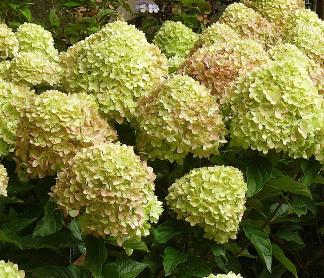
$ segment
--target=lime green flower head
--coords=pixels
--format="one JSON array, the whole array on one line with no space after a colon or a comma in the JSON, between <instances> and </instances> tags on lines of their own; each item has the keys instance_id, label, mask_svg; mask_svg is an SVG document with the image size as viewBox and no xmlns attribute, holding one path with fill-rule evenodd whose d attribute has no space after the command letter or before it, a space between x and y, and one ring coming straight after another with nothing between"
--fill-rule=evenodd
<instances>
[{"instance_id":1,"label":"lime green flower head","mask_svg":"<svg viewBox=\"0 0 324 278\"><path fill-rule=\"evenodd\" d=\"M216 43L210 46L203 47L199 49L190 57L184 62L180 71L185 74L187 74L197 80L210 89L212 93L221 99L225 92L225 88L232 85L233 81L240 75L248 73L253 69L261 66L270 60L268 55L261 45L255 41L246 39L241 39L235 42L223 43Z\"/></svg>"},{"instance_id":2,"label":"lime green flower head","mask_svg":"<svg viewBox=\"0 0 324 278\"><path fill-rule=\"evenodd\" d=\"M162 211L162 203L158 201L154 193L154 182L155 176L152 169L135 154L132 147L115 143L105 143L82 149L75 156L68 165L59 172L56 185L52 189L52 196L57 202L60 208L66 214L78 219L82 230L86 234L90 234L103 237L112 236L116 238L119 245L122 245L125 240L130 239L140 240L142 236L147 236L152 223L156 223Z\"/></svg>"},{"instance_id":3,"label":"lime green flower head","mask_svg":"<svg viewBox=\"0 0 324 278\"><path fill-rule=\"evenodd\" d=\"M247 190L247 186L243 179L243 175L237 168L224 166L214 166L195 169L176 181L169 189L169 193L166 198L168 206L176 213L178 219L182 219L190 223L191 226L199 226L203 228L205 233L204 236L219 243L225 243L231 239L235 239L238 231L239 225L245 210L245 195Z\"/></svg>"},{"instance_id":4,"label":"lime green flower head","mask_svg":"<svg viewBox=\"0 0 324 278\"><path fill-rule=\"evenodd\" d=\"M20 52L30 52L37 53L48 58L48 59L57 61L58 57L58 52L54 46L54 41L51 33L43 28L42 26L36 24L30 23L21 24L17 30L17 37L19 42Z\"/></svg>"},{"instance_id":5,"label":"lime green flower head","mask_svg":"<svg viewBox=\"0 0 324 278\"><path fill-rule=\"evenodd\" d=\"M241 0L247 6L254 9L266 18L275 24L277 28L281 29L284 34L287 29L286 22L292 13L297 9L304 8L305 6L305 0Z\"/></svg>"},{"instance_id":6,"label":"lime green flower head","mask_svg":"<svg viewBox=\"0 0 324 278\"><path fill-rule=\"evenodd\" d=\"M26 107L24 116L21 120L18 127L16 149L15 154L19 170L21 174L27 173L31 178L38 177L42 178L49 175L53 175L81 148L108 141L115 141L117 137L115 131L100 117L95 99L91 96L80 94L67 95L58 91L48 91L40 95L34 97L30 105Z\"/></svg>"},{"instance_id":7,"label":"lime green flower head","mask_svg":"<svg viewBox=\"0 0 324 278\"><path fill-rule=\"evenodd\" d=\"M290 61L288 58L283 60L277 60L270 63L267 66L255 71L248 76L239 78L232 90L232 95L229 101L232 116L230 129L232 145L240 146L246 149L249 148L266 153L270 150L274 150L278 152L282 151L293 158L308 158L319 151L321 145L318 139L318 134L323 127L324 119L324 100L312 82L305 70L301 70L300 64L295 62L295 58Z\"/></svg>"},{"instance_id":8,"label":"lime green flower head","mask_svg":"<svg viewBox=\"0 0 324 278\"><path fill-rule=\"evenodd\" d=\"M2 260L0 260L0 277L7 278L23 278L25 277L25 273L23 270L19 270L18 265L8 261L9 262L6 262Z\"/></svg>"},{"instance_id":9,"label":"lime green flower head","mask_svg":"<svg viewBox=\"0 0 324 278\"><path fill-rule=\"evenodd\" d=\"M276 27L257 12L241 3L234 3L227 7L222 15L219 20L220 23L226 24L239 34L243 38L253 39L266 46L270 46L278 42L279 38L279 34L277 34Z\"/></svg>"},{"instance_id":10,"label":"lime green flower head","mask_svg":"<svg viewBox=\"0 0 324 278\"><path fill-rule=\"evenodd\" d=\"M159 30L156 34L153 41L161 50L169 58L175 56L184 57L188 55L190 51L194 46L199 36L189 28L180 22L169 21L165 21Z\"/></svg>"},{"instance_id":11,"label":"lime green flower head","mask_svg":"<svg viewBox=\"0 0 324 278\"><path fill-rule=\"evenodd\" d=\"M143 32L136 29L133 25L129 25L125 22L118 21L113 23L108 23L101 31L82 42L70 47L67 52L61 55L61 61L64 71L62 83L66 90L72 92L85 92L94 94L97 96L101 111L107 116L120 122L125 118L132 118L134 112L137 106L137 101L139 97L146 94L159 83L161 82L168 73L167 59L160 51L157 46L148 43Z\"/></svg>"},{"instance_id":12,"label":"lime green flower head","mask_svg":"<svg viewBox=\"0 0 324 278\"><path fill-rule=\"evenodd\" d=\"M16 85L12 83L0 80L0 156L4 156L14 151L16 142L16 136L18 123L21 117L21 114L24 109L32 99L34 95L33 91L26 87Z\"/></svg>"},{"instance_id":13,"label":"lime green flower head","mask_svg":"<svg viewBox=\"0 0 324 278\"><path fill-rule=\"evenodd\" d=\"M208 157L212 154L217 154L219 146L227 140L224 139L226 132L219 109L216 98L210 94L210 91L189 76L181 75L174 75L149 95L142 98L139 102L138 130L137 147L139 151L143 156L153 160L156 159L164 159L181 163L187 154L191 153L197 157Z\"/></svg>"},{"instance_id":14,"label":"lime green flower head","mask_svg":"<svg viewBox=\"0 0 324 278\"><path fill-rule=\"evenodd\" d=\"M19 45L18 41L15 34L13 32L6 24L2 23L0 23L0 59L12 58L13 57L18 53Z\"/></svg>"},{"instance_id":15,"label":"lime green flower head","mask_svg":"<svg viewBox=\"0 0 324 278\"><path fill-rule=\"evenodd\" d=\"M7 193L8 179L9 181L6 168L1 164L0 165L0 196L7 196ZM0 264L0 269L1 267L1 262ZM1 275L1 270L0 273Z\"/></svg>"},{"instance_id":16,"label":"lime green flower head","mask_svg":"<svg viewBox=\"0 0 324 278\"><path fill-rule=\"evenodd\" d=\"M237 32L235 32L232 28L225 24L222 24L218 22L216 22L204 30L201 35L197 41L194 49L197 49L203 46L209 46L213 44L221 44L233 42L237 41L241 38L240 37Z\"/></svg>"},{"instance_id":17,"label":"lime green flower head","mask_svg":"<svg viewBox=\"0 0 324 278\"><path fill-rule=\"evenodd\" d=\"M308 74L312 80L314 85L317 87L320 94L324 94L324 67L321 67L315 60L311 59L302 51L296 46L292 44L287 43L283 44L279 44L271 49L270 48L269 54L273 60L283 60L287 59L294 62L297 66L299 63L301 70L305 70L305 74Z\"/></svg>"},{"instance_id":18,"label":"lime green flower head","mask_svg":"<svg viewBox=\"0 0 324 278\"><path fill-rule=\"evenodd\" d=\"M287 23L288 29L286 38L287 42L293 43L299 48L305 52L309 57L313 59L324 67L324 22L320 19L316 13L311 11L307 9L299 9L294 12L290 17Z\"/></svg>"},{"instance_id":19,"label":"lime green flower head","mask_svg":"<svg viewBox=\"0 0 324 278\"><path fill-rule=\"evenodd\" d=\"M22 85L32 86L43 85L52 85L50 86L58 85L62 74L59 64L49 59L45 56L36 52L21 52L15 56L11 62L7 71L6 79L15 83Z\"/></svg>"},{"instance_id":20,"label":"lime green flower head","mask_svg":"<svg viewBox=\"0 0 324 278\"><path fill-rule=\"evenodd\" d=\"M212 274L205 278L241 278L243 277L239 274L236 275L235 273L231 272L227 273L229 274L220 274L214 275Z\"/></svg>"}]
</instances>

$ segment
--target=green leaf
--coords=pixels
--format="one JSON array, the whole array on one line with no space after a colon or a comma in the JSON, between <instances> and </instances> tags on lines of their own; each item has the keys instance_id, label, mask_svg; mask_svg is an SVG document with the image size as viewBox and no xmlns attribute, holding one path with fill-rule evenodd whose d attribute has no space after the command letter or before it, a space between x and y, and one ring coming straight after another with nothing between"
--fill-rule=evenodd
<instances>
[{"instance_id":1,"label":"green leaf","mask_svg":"<svg viewBox=\"0 0 324 278\"><path fill-rule=\"evenodd\" d=\"M181 269L182 270L186 273L188 277L207 277L212 271L206 262L202 260L199 258L193 257L189 257L189 258L185 264L181 265L182 266Z\"/></svg>"},{"instance_id":2,"label":"green leaf","mask_svg":"<svg viewBox=\"0 0 324 278\"><path fill-rule=\"evenodd\" d=\"M107 278L135 278L149 265L146 263L141 263L136 261L130 260L122 260L114 262L108 263L103 266L102 273L102 277Z\"/></svg>"},{"instance_id":3,"label":"green leaf","mask_svg":"<svg viewBox=\"0 0 324 278\"><path fill-rule=\"evenodd\" d=\"M166 243L173 237L177 235L179 235L183 233L183 230L181 226L178 222L170 220L164 223L160 224L158 228L153 230L154 239L159 243L161 244Z\"/></svg>"},{"instance_id":4,"label":"green leaf","mask_svg":"<svg viewBox=\"0 0 324 278\"><path fill-rule=\"evenodd\" d=\"M38 277L55 278L73 278L72 274L69 270L68 268L59 266L47 265L45 266L43 266L32 269L31 271L34 277Z\"/></svg>"},{"instance_id":5,"label":"green leaf","mask_svg":"<svg viewBox=\"0 0 324 278\"><path fill-rule=\"evenodd\" d=\"M254 161L248 165L247 170L247 182L248 188L247 193L247 197L250 197L261 191L266 181L270 178L272 170L272 165L266 160L265 159L258 161Z\"/></svg>"},{"instance_id":6,"label":"green leaf","mask_svg":"<svg viewBox=\"0 0 324 278\"><path fill-rule=\"evenodd\" d=\"M21 249L22 249L22 245L21 238L15 233L7 229L0 229L0 242L5 243L12 244L16 246Z\"/></svg>"},{"instance_id":7,"label":"green leaf","mask_svg":"<svg viewBox=\"0 0 324 278\"><path fill-rule=\"evenodd\" d=\"M169 276L176 268L179 264L186 262L188 258L188 253L185 253L177 250L171 247L167 247L164 252L163 259L163 264L164 268L165 276Z\"/></svg>"},{"instance_id":8,"label":"green leaf","mask_svg":"<svg viewBox=\"0 0 324 278\"><path fill-rule=\"evenodd\" d=\"M10 209L9 214L7 220L7 222L2 225L1 228L9 231L9 230L14 233L17 233L24 229L36 221L37 220L36 216L35 218L27 218L21 217L12 209Z\"/></svg>"},{"instance_id":9,"label":"green leaf","mask_svg":"<svg viewBox=\"0 0 324 278\"><path fill-rule=\"evenodd\" d=\"M311 185L315 181L318 174L319 174L322 167L320 163L314 159L310 159L312 160L304 160L301 165L302 170L304 174L303 183L304 184L307 186Z\"/></svg>"},{"instance_id":10,"label":"green leaf","mask_svg":"<svg viewBox=\"0 0 324 278\"><path fill-rule=\"evenodd\" d=\"M276 244L272 244L272 251L274 256L281 264L285 266L285 268L291 272L294 276L296 278L298 278L297 271L295 266L285 255L282 249L277 245Z\"/></svg>"},{"instance_id":11,"label":"green leaf","mask_svg":"<svg viewBox=\"0 0 324 278\"><path fill-rule=\"evenodd\" d=\"M251 242L264 262L269 272L271 272L272 258L272 248L270 240L268 236L264 231L257 227L250 225L244 225L243 228L246 236Z\"/></svg>"},{"instance_id":12,"label":"green leaf","mask_svg":"<svg viewBox=\"0 0 324 278\"><path fill-rule=\"evenodd\" d=\"M278 230L275 235L279 238L286 241L290 242L294 242L300 245L304 245L304 243L299 234L298 230L302 229L302 227L295 225L287 225Z\"/></svg>"},{"instance_id":13,"label":"green leaf","mask_svg":"<svg viewBox=\"0 0 324 278\"><path fill-rule=\"evenodd\" d=\"M69 225L68 227L71 232L75 238L79 240L80 241L82 241L82 234L78 224L76 220L74 218Z\"/></svg>"},{"instance_id":14,"label":"green leaf","mask_svg":"<svg viewBox=\"0 0 324 278\"><path fill-rule=\"evenodd\" d=\"M21 7L23 8L19 8L20 13L25 17L28 22L31 22L32 20L32 15L30 9L27 7Z\"/></svg>"},{"instance_id":15,"label":"green leaf","mask_svg":"<svg viewBox=\"0 0 324 278\"><path fill-rule=\"evenodd\" d=\"M85 267L92 273L94 277L99 277L101 273L102 269L102 265L103 265L107 258L107 252L104 240L102 237L98 238L91 236L87 236L85 239L85 246L87 251L86 256L85 263Z\"/></svg>"},{"instance_id":16,"label":"green leaf","mask_svg":"<svg viewBox=\"0 0 324 278\"><path fill-rule=\"evenodd\" d=\"M308 211L312 212L314 216L316 213L316 206L315 202L311 199L300 195L297 195L293 197L289 203L289 206L293 213L297 214L300 218L301 215L305 215Z\"/></svg>"},{"instance_id":17,"label":"green leaf","mask_svg":"<svg viewBox=\"0 0 324 278\"><path fill-rule=\"evenodd\" d=\"M49 16L48 17L50 22L53 27L59 27L60 25L60 19L56 13L55 9L51 9L49 13Z\"/></svg>"},{"instance_id":18,"label":"green leaf","mask_svg":"<svg viewBox=\"0 0 324 278\"><path fill-rule=\"evenodd\" d=\"M298 195L302 195L307 197L312 198L311 192L305 184L295 181L295 180L288 176L282 176L274 178L273 178L268 181L269 186L273 187L280 190L284 192L288 192L293 193Z\"/></svg>"},{"instance_id":19,"label":"green leaf","mask_svg":"<svg viewBox=\"0 0 324 278\"><path fill-rule=\"evenodd\" d=\"M133 239L129 239L124 242L122 246L127 249L131 249L140 251L149 252L149 250L145 242L141 241L141 242L136 241L138 240ZM105 242L112 245L120 247L119 246L117 242L116 238L113 237L109 237L105 239Z\"/></svg>"},{"instance_id":20,"label":"green leaf","mask_svg":"<svg viewBox=\"0 0 324 278\"><path fill-rule=\"evenodd\" d=\"M81 6L81 3L77 2L69 1L71 2L64 3L63 6L71 8L73 8Z\"/></svg>"},{"instance_id":21,"label":"green leaf","mask_svg":"<svg viewBox=\"0 0 324 278\"><path fill-rule=\"evenodd\" d=\"M8 197L0 196L0 205L3 204L23 204L24 202L24 201L15 197Z\"/></svg>"}]
</instances>

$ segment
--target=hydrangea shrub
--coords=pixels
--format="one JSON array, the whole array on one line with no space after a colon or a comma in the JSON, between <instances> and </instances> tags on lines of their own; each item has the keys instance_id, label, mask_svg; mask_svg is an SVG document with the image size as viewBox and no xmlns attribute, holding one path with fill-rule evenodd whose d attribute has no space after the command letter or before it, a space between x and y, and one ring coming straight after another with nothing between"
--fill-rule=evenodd
<instances>
[{"instance_id":1,"label":"hydrangea shrub","mask_svg":"<svg viewBox=\"0 0 324 278\"><path fill-rule=\"evenodd\" d=\"M238 231L239 224L245 210L245 195L247 190L247 186L244 180L243 175L237 168L226 166L214 166L195 169L190 172L179 179L168 189L169 193L166 198L167 204L176 214L177 218L189 222L191 226L197 225L203 228L205 233L204 236L219 243L226 243L231 239L235 239Z\"/></svg>"},{"instance_id":2,"label":"hydrangea shrub","mask_svg":"<svg viewBox=\"0 0 324 278\"><path fill-rule=\"evenodd\" d=\"M68 166L59 172L56 185L52 188L53 192L52 195L57 202L59 206L64 212L72 217L78 217L81 228L85 234L91 234L105 237L109 235L114 236L117 240L118 244L122 245L125 240L132 239L140 240L142 236L147 236L152 223L156 223L162 211L162 203L158 201L154 193L154 182L155 176L152 169L135 154L132 147L115 143L105 143L80 150L68 164Z\"/></svg>"}]
</instances>

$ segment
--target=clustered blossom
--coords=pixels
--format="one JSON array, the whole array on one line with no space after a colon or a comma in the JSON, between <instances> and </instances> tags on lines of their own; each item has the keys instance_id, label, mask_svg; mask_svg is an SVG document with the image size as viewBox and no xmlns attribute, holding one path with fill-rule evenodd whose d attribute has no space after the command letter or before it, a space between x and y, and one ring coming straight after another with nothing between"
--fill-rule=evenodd
<instances>
[{"instance_id":1,"label":"clustered blossom","mask_svg":"<svg viewBox=\"0 0 324 278\"><path fill-rule=\"evenodd\" d=\"M240 37L237 32L236 32L230 27L228 25L217 22L216 22L204 30L200 36L199 37L195 45L194 50L196 50L201 47L204 46L206 47L215 44L234 43L240 39Z\"/></svg>"},{"instance_id":2,"label":"clustered blossom","mask_svg":"<svg viewBox=\"0 0 324 278\"><path fill-rule=\"evenodd\" d=\"M238 231L239 225L245 210L245 195L247 190L247 186L243 178L243 174L236 168L228 166L214 166L195 169L179 179L168 189L169 193L166 198L168 206L176 213L178 219L182 219L190 223L191 227L197 225L203 228L205 233L204 236L207 238L222 244L227 242L231 239L235 239Z\"/></svg>"},{"instance_id":3,"label":"clustered blossom","mask_svg":"<svg viewBox=\"0 0 324 278\"><path fill-rule=\"evenodd\" d=\"M0 156L7 155L9 152L13 152L15 147L16 141L17 126L21 116L21 114L25 106L30 102L34 95L34 92L27 87L15 85L15 84L1 80L0 81Z\"/></svg>"},{"instance_id":4,"label":"clustered blossom","mask_svg":"<svg viewBox=\"0 0 324 278\"><path fill-rule=\"evenodd\" d=\"M241 0L245 5L253 9L275 24L278 29L281 29L282 33L286 32L288 27L286 24L287 20L293 12L297 9L304 8L305 4L304 0Z\"/></svg>"},{"instance_id":5,"label":"clustered blossom","mask_svg":"<svg viewBox=\"0 0 324 278\"><path fill-rule=\"evenodd\" d=\"M168 58L173 56L177 56L184 57L188 55L190 51L194 46L199 36L189 28L180 22L169 21L165 21L159 30L156 34L153 41L161 50Z\"/></svg>"},{"instance_id":6,"label":"clustered blossom","mask_svg":"<svg viewBox=\"0 0 324 278\"><path fill-rule=\"evenodd\" d=\"M53 175L81 148L108 141L115 141L117 137L115 132L99 114L97 105L93 97L81 94L75 94L67 95L58 91L48 91L34 97L31 103L25 107L24 115L19 122L17 133L17 141L15 153L19 171L23 176L27 171L27 175L33 178L37 177L41 178L49 175Z\"/></svg>"},{"instance_id":7,"label":"clustered blossom","mask_svg":"<svg viewBox=\"0 0 324 278\"><path fill-rule=\"evenodd\" d=\"M227 25L237 32L242 38L246 38L255 40L266 46L270 46L273 44L278 42L279 38L278 34L277 34L275 25L271 23L260 15L259 13L241 3L235 3L228 6L220 18L219 22Z\"/></svg>"},{"instance_id":8,"label":"clustered blossom","mask_svg":"<svg viewBox=\"0 0 324 278\"><path fill-rule=\"evenodd\" d=\"M225 138L226 130L217 103L217 99L209 93L211 92L189 76L181 75L174 75L149 95L140 99L139 104L137 147L139 151L142 155L151 159L165 159L171 161L178 161L179 163L190 153L197 157L208 157L212 154L217 154L220 145L226 142Z\"/></svg>"},{"instance_id":9,"label":"clustered blossom","mask_svg":"<svg viewBox=\"0 0 324 278\"><path fill-rule=\"evenodd\" d=\"M238 76L250 73L251 70L269 62L269 56L263 48L262 45L252 40L245 39L241 39L234 42L215 43L209 46L205 46L197 50L192 56L188 57L181 67L180 72L187 74L200 82L212 91L212 93L221 99L225 92L225 88L231 85L232 83Z\"/></svg>"},{"instance_id":10,"label":"clustered blossom","mask_svg":"<svg viewBox=\"0 0 324 278\"><path fill-rule=\"evenodd\" d=\"M25 273L23 270L19 270L18 265L11 262L10 261L6 262L4 260L0 260L0 277L7 278L23 278L25 277Z\"/></svg>"},{"instance_id":11,"label":"clustered blossom","mask_svg":"<svg viewBox=\"0 0 324 278\"><path fill-rule=\"evenodd\" d=\"M9 28L6 24L2 23L0 23L0 59L12 58L13 57L18 53L19 46L18 45L18 41L16 36L13 32L11 28Z\"/></svg>"},{"instance_id":12,"label":"clustered blossom","mask_svg":"<svg viewBox=\"0 0 324 278\"><path fill-rule=\"evenodd\" d=\"M138 0L135 5L135 12L139 13L143 13L147 12L152 13L158 13L159 11L159 7L154 1L144 0Z\"/></svg>"},{"instance_id":13,"label":"clustered blossom","mask_svg":"<svg viewBox=\"0 0 324 278\"><path fill-rule=\"evenodd\" d=\"M305 70L305 75L309 75L312 80L314 85L318 88L318 91L322 94L324 94L324 67L321 67L319 63L312 59L308 58L306 54L300 50L297 46L292 44L286 43L284 44L279 44L271 49L270 48L269 54L273 60L283 60L287 59L294 62L295 65L300 65L301 70Z\"/></svg>"},{"instance_id":14,"label":"clustered blossom","mask_svg":"<svg viewBox=\"0 0 324 278\"><path fill-rule=\"evenodd\" d=\"M10 81L21 85L34 86L43 84L44 85L49 85L53 86L59 83L61 75L61 69L59 65L55 62L43 56L36 52L19 52L12 60L8 66L7 71L5 75L6 79Z\"/></svg>"},{"instance_id":15,"label":"clustered blossom","mask_svg":"<svg viewBox=\"0 0 324 278\"><path fill-rule=\"evenodd\" d=\"M36 24L30 23L25 23L20 25L17 31L16 35L19 42L19 52L33 52L46 57L51 60L58 60L58 52L54 46L54 41L51 33L43 28L42 26Z\"/></svg>"},{"instance_id":16,"label":"clustered blossom","mask_svg":"<svg viewBox=\"0 0 324 278\"><path fill-rule=\"evenodd\" d=\"M155 176L152 168L149 167L136 156L132 147L115 143L105 143L82 149L75 156L62 171L58 173L58 177L56 185L52 189L52 195L61 209L72 217L77 217L80 224L81 228L85 234L92 234L96 236L114 236L117 240L118 244L122 245L125 240L130 239L140 240L142 236L148 235L152 223L156 223L162 211L162 203L158 201L154 193L154 182Z\"/></svg>"},{"instance_id":17,"label":"clustered blossom","mask_svg":"<svg viewBox=\"0 0 324 278\"><path fill-rule=\"evenodd\" d=\"M283 60L276 60L268 64L267 66L253 72L247 76L240 77L231 91L232 95L229 102L231 109L232 116L230 128L231 140L232 145L240 146L245 149L249 148L266 153L270 150L282 151L294 158L308 158L314 154L318 154L323 147L322 143L319 139L319 133L323 132L324 114L324 100L312 82L305 70L301 70L300 64L293 59L290 61L288 58Z\"/></svg>"},{"instance_id":18,"label":"clustered blossom","mask_svg":"<svg viewBox=\"0 0 324 278\"><path fill-rule=\"evenodd\" d=\"M64 68L62 83L65 89L70 92L84 92L96 95L102 112L108 117L120 122L125 118L132 118L137 105L138 98L148 92L164 79L168 72L167 61L166 57L162 55L158 47L148 43L143 32L139 31L133 26L120 21L108 24L96 34L81 42L69 48L66 53L61 55L61 63Z\"/></svg>"},{"instance_id":19,"label":"clustered blossom","mask_svg":"<svg viewBox=\"0 0 324 278\"><path fill-rule=\"evenodd\" d=\"M299 9L294 12L289 18L286 25L288 26L288 28L286 40L289 42L295 44L299 48L305 52L308 56L316 61L324 67L324 22L319 18L317 14L309 10L305 9Z\"/></svg>"},{"instance_id":20,"label":"clustered blossom","mask_svg":"<svg viewBox=\"0 0 324 278\"><path fill-rule=\"evenodd\" d=\"M168 58L168 68L169 74L170 74L174 73L178 71L182 64L185 60L185 57L175 56Z\"/></svg>"},{"instance_id":21,"label":"clustered blossom","mask_svg":"<svg viewBox=\"0 0 324 278\"><path fill-rule=\"evenodd\" d=\"M5 167L1 164L0 165L0 196L7 196L7 191L8 181L9 179L7 175L7 171ZM1 270L0 273L1 275ZM1 265L0 267L1 269Z\"/></svg>"},{"instance_id":22,"label":"clustered blossom","mask_svg":"<svg viewBox=\"0 0 324 278\"><path fill-rule=\"evenodd\" d=\"M227 273L229 274L220 274L214 275L212 274L205 278L244 278L239 274L236 275L235 273L231 272Z\"/></svg>"}]
</instances>

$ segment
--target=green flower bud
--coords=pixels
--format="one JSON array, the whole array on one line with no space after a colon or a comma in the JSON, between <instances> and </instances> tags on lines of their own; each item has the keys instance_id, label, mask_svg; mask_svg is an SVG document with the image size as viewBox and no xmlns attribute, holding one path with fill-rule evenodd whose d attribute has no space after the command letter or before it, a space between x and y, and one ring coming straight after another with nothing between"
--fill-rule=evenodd
<instances>
[{"instance_id":1,"label":"green flower bud","mask_svg":"<svg viewBox=\"0 0 324 278\"><path fill-rule=\"evenodd\" d=\"M10 151L13 152L15 147L16 141L16 136L18 123L21 117L21 113L26 106L32 99L34 95L33 91L29 90L29 88L16 85L12 83L0 80L0 156L8 155Z\"/></svg>"},{"instance_id":2,"label":"green flower bud","mask_svg":"<svg viewBox=\"0 0 324 278\"><path fill-rule=\"evenodd\" d=\"M200 82L212 91L212 93L221 99L225 92L225 88L232 85L233 81L240 75L243 75L250 72L251 70L269 62L269 58L261 44L251 40L242 39L235 42L229 43L216 43L210 46L203 47L199 49L190 57L188 57L182 66L181 72L187 74Z\"/></svg>"},{"instance_id":3,"label":"green flower bud","mask_svg":"<svg viewBox=\"0 0 324 278\"><path fill-rule=\"evenodd\" d=\"M5 167L1 164L0 165L0 196L7 196L7 191L8 181L9 179L7 175L7 171ZM0 269L1 269L1 260L0 262ZM0 274L1 274L1 270L0 270Z\"/></svg>"},{"instance_id":4,"label":"green flower bud","mask_svg":"<svg viewBox=\"0 0 324 278\"><path fill-rule=\"evenodd\" d=\"M204 236L221 244L228 242L229 239L235 239L245 208L245 195L247 190L247 186L243 179L243 175L237 168L226 166L216 166L212 167L206 167L192 170L188 174L177 180L169 189L169 193L166 199L169 206L176 214L178 219L182 219L190 223L191 227L197 225L203 228L205 233Z\"/></svg>"},{"instance_id":5,"label":"green flower bud","mask_svg":"<svg viewBox=\"0 0 324 278\"><path fill-rule=\"evenodd\" d=\"M51 33L43 28L42 26L36 24L30 23L21 24L17 30L17 37L19 42L20 52L30 52L37 53L48 58L48 59L57 61L58 57L58 52L54 46L54 41Z\"/></svg>"},{"instance_id":6,"label":"green flower bud","mask_svg":"<svg viewBox=\"0 0 324 278\"><path fill-rule=\"evenodd\" d=\"M18 127L16 149L15 154L19 170L21 174L27 173L32 178L37 177L41 178L49 175L53 175L81 148L108 141L115 141L117 137L115 131L100 117L97 105L94 98L88 95L78 94L67 95L58 91L48 91L40 95L34 97L30 105L26 107L24 115L21 120Z\"/></svg>"},{"instance_id":7,"label":"green flower bud","mask_svg":"<svg viewBox=\"0 0 324 278\"><path fill-rule=\"evenodd\" d=\"M122 245L125 240L132 239L141 240L141 237L148 235L152 223L156 223L162 211L162 203L158 201L154 193L154 182L155 176L152 168L149 167L136 156L132 147L115 143L107 143L103 144L97 144L93 147L85 148L76 153L75 157L70 161L68 165L59 172L56 185L52 189L52 196L57 202L60 208L66 214L77 218L84 233L99 236L112 236L116 238L119 245Z\"/></svg>"},{"instance_id":8,"label":"green flower bud","mask_svg":"<svg viewBox=\"0 0 324 278\"><path fill-rule=\"evenodd\" d=\"M139 151L142 155L151 159L164 159L181 163L188 153L192 153L195 157L208 157L212 154L217 154L219 146L227 140L224 139L226 130L222 120L216 98L210 94L210 91L189 76L174 75L154 91L148 96L142 98L139 102L138 130L137 147Z\"/></svg>"},{"instance_id":9,"label":"green flower bud","mask_svg":"<svg viewBox=\"0 0 324 278\"><path fill-rule=\"evenodd\" d=\"M187 56L195 44L199 36L189 28L180 22L169 21L165 21L159 30L156 34L153 41L161 50L169 58L175 56L183 57Z\"/></svg>"},{"instance_id":10,"label":"green flower bud","mask_svg":"<svg viewBox=\"0 0 324 278\"><path fill-rule=\"evenodd\" d=\"M311 79L294 59L290 60L288 58L283 60L277 60L270 63L266 66L253 72L247 76L239 78L229 94L231 96L229 102L232 116L230 128L231 132L232 145L240 146L246 149L249 148L266 153L270 150L274 150L278 152L282 151L293 158L308 158L320 150L321 145L318 139L318 134L323 127L324 119L324 100L312 83Z\"/></svg>"},{"instance_id":11,"label":"green flower bud","mask_svg":"<svg viewBox=\"0 0 324 278\"><path fill-rule=\"evenodd\" d=\"M97 96L101 111L110 117L120 122L126 117L131 119L136 108L138 98L148 92L164 79L168 71L167 64L167 60L157 47L148 43L143 32L139 31L134 26L129 25L125 22L118 21L113 23L108 24L96 34L91 36L87 39L69 48L66 53L61 55L61 61L64 71L62 83L66 90L72 92L85 92L94 94Z\"/></svg>"},{"instance_id":12,"label":"green flower bud","mask_svg":"<svg viewBox=\"0 0 324 278\"><path fill-rule=\"evenodd\" d=\"M226 24L234 30L243 38L255 40L264 45L268 47L278 42L279 36L276 31L276 27L271 23L264 18L257 12L241 3L234 3L227 7L222 15L219 20L220 23Z\"/></svg>"},{"instance_id":13,"label":"green flower bud","mask_svg":"<svg viewBox=\"0 0 324 278\"><path fill-rule=\"evenodd\" d=\"M19 45L18 41L15 34L13 33L11 28L9 28L6 24L2 23L0 23L0 59L12 58L13 57L18 53Z\"/></svg>"},{"instance_id":14,"label":"green flower bud","mask_svg":"<svg viewBox=\"0 0 324 278\"><path fill-rule=\"evenodd\" d=\"M19 270L18 267L18 265L8 261L9 262L6 262L2 260L0 260L0 276L4 278L23 278L25 277L25 273L23 270Z\"/></svg>"}]
</instances>

